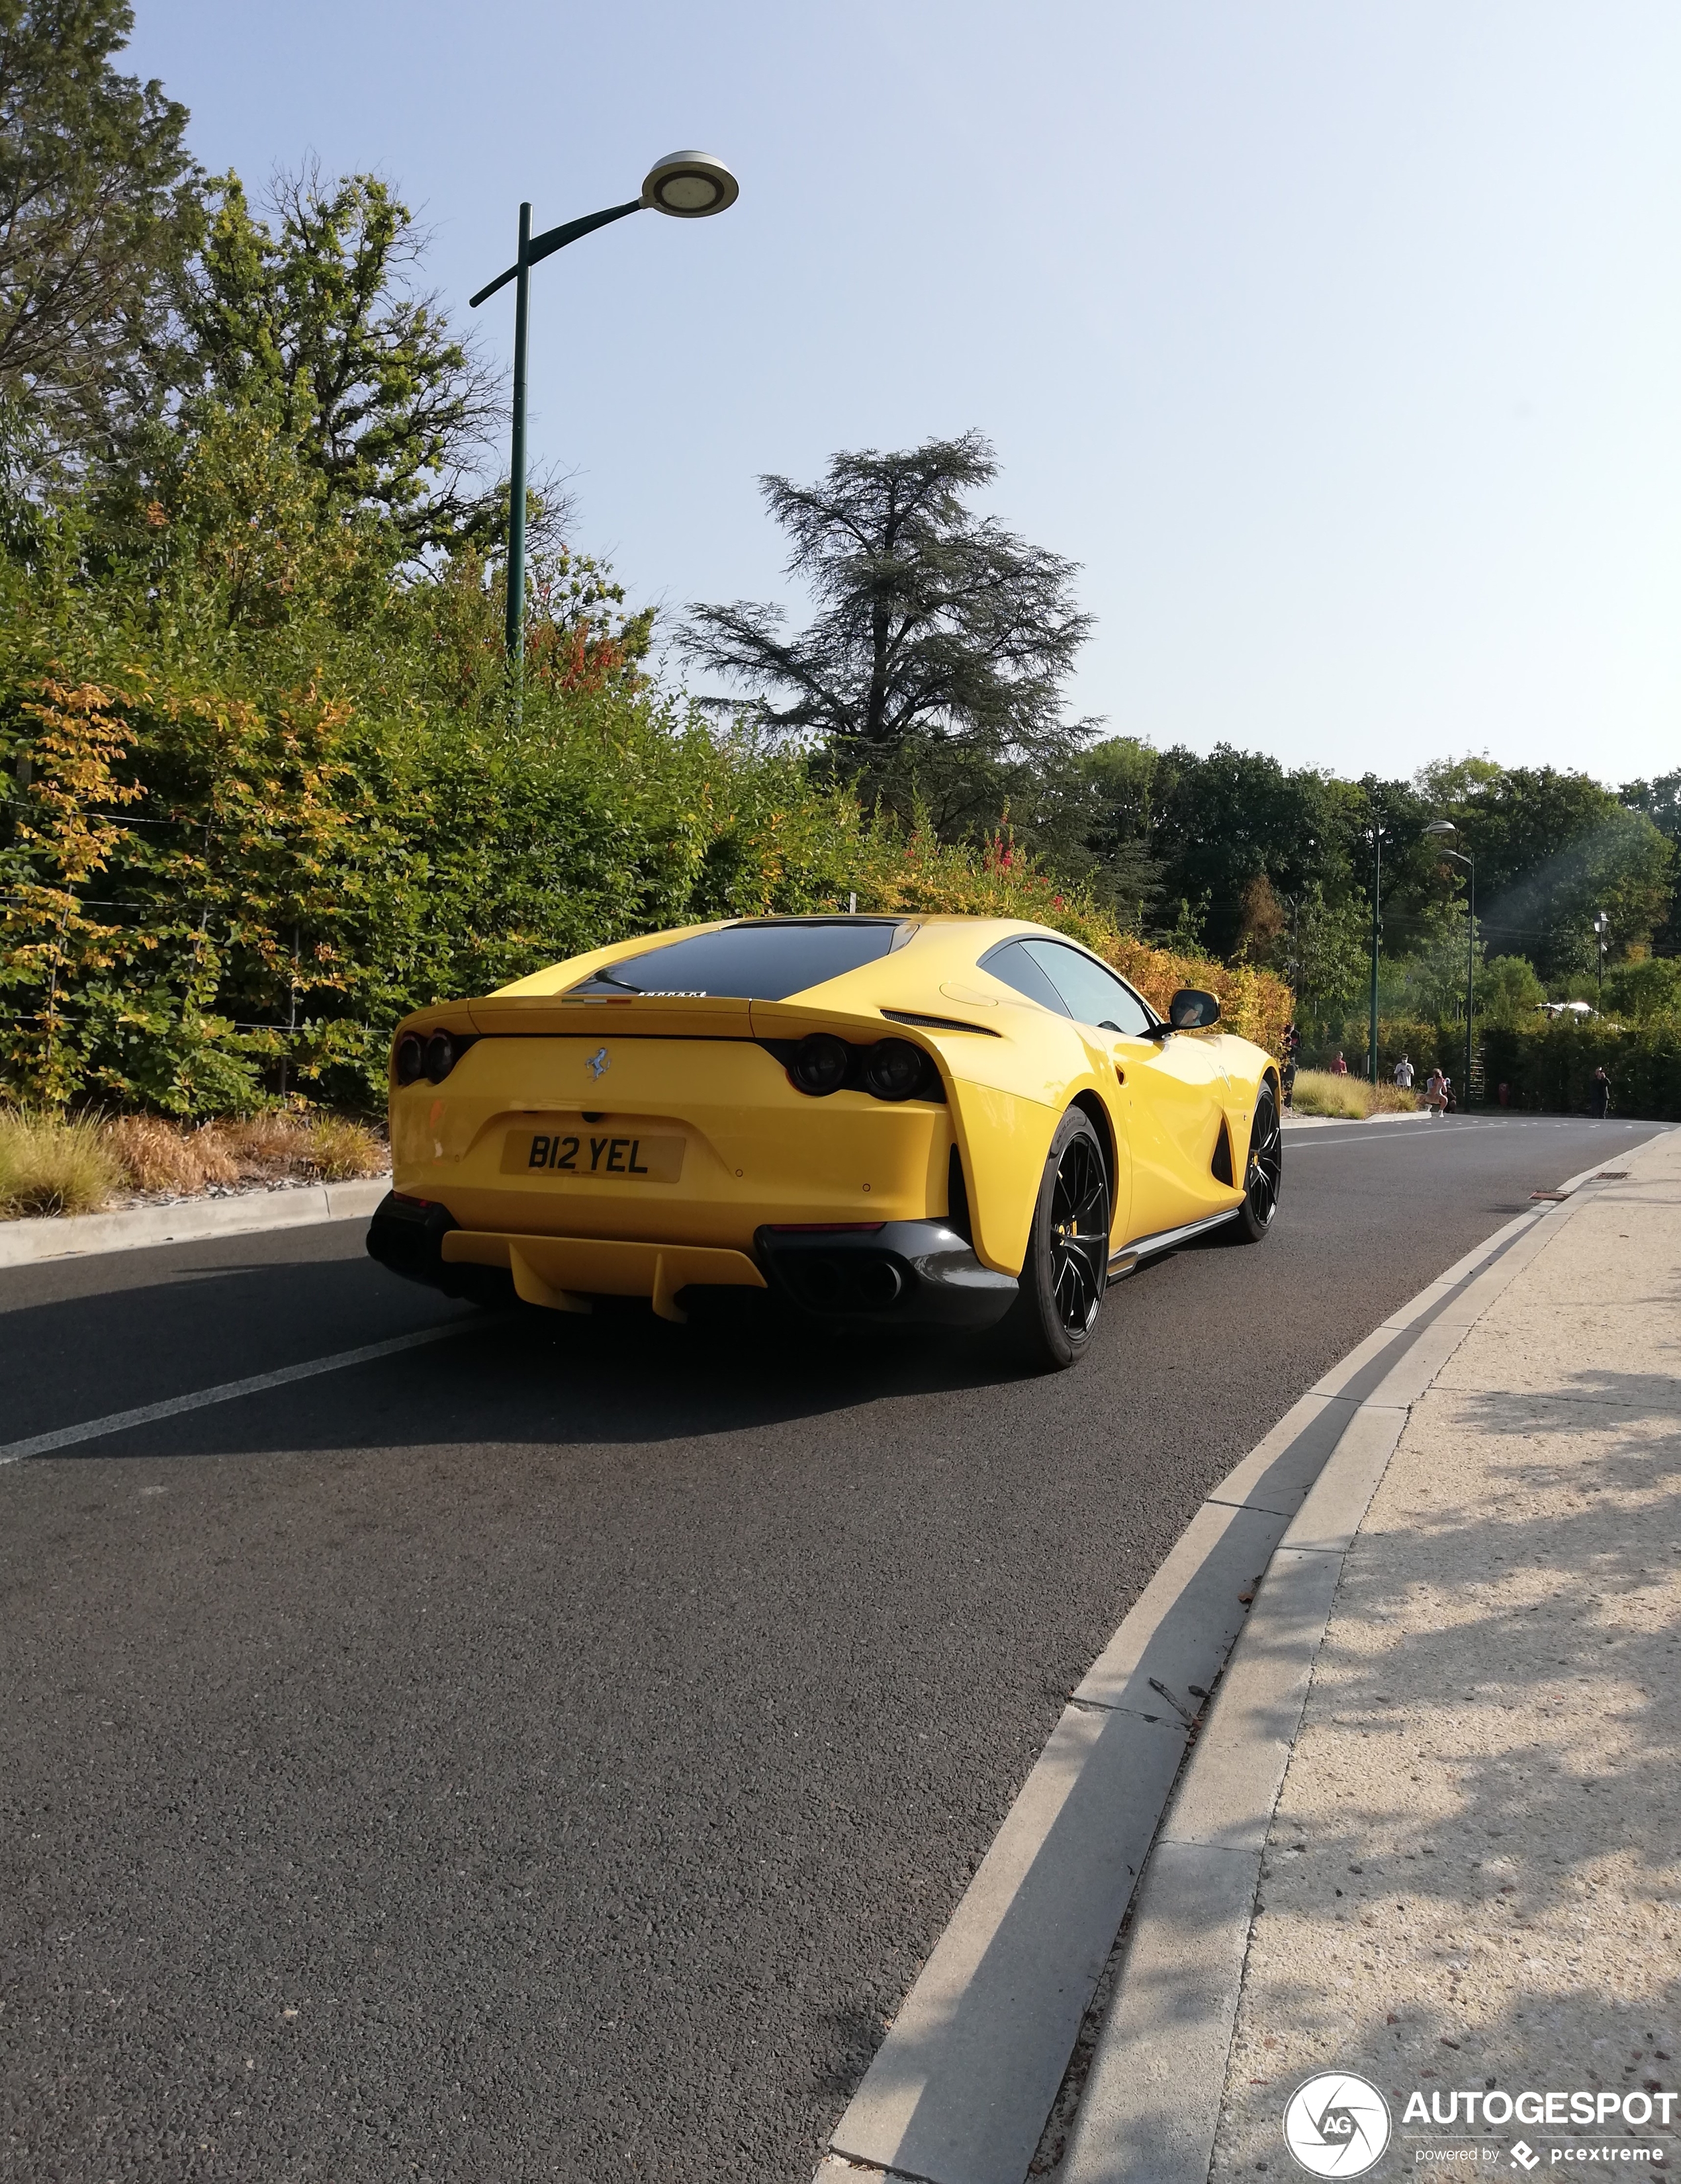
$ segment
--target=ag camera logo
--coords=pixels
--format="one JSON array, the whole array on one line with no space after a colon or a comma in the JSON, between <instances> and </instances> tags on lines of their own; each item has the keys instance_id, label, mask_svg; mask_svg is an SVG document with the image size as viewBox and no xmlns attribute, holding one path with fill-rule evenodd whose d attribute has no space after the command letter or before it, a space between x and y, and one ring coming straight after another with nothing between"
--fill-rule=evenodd
<instances>
[{"instance_id":1,"label":"ag camera logo","mask_svg":"<svg viewBox=\"0 0 1681 2184\"><path fill-rule=\"evenodd\" d=\"M1340 2070L1317 2075L1300 2085L1287 2104L1283 2119L1283 2137L1290 2153L1300 2167L1315 2176L1350 2178L1364 2175L1382 2158L1390 2141L1393 2122L1382 2093L1362 2077Z\"/></svg>"}]
</instances>

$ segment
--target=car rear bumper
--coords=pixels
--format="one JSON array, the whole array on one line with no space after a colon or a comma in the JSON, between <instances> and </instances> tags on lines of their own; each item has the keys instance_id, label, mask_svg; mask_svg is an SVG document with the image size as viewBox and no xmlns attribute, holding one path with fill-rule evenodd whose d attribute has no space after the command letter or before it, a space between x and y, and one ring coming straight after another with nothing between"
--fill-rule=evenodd
<instances>
[{"instance_id":1,"label":"car rear bumper","mask_svg":"<svg viewBox=\"0 0 1681 2184\"><path fill-rule=\"evenodd\" d=\"M774 1290L803 1312L829 1319L981 1329L995 1324L1007 1312L1019 1291L1017 1279L983 1266L968 1240L941 1219L890 1221L878 1227L791 1230L761 1227L755 1238L757 1256Z\"/></svg>"},{"instance_id":2,"label":"car rear bumper","mask_svg":"<svg viewBox=\"0 0 1681 2184\"><path fill-rule=\"evenodd\" d=\"M370 1224L366 1248L371 1256L395 1273L477 1303L499 1305L521 1301L564 1312L587 1312L595 1295L646 1296L659 1316L680 1320L686 1316L680 1296L690 1290L769 1290L805 1315L841 1322L985 1329L1002 1318L1017 1294L1016 1280L982 1266L968 1241L942 1220L896 1221L863 1228L757 1231L753 1256L729 1248L631 1239L577 1238L463 1228L444 1206L393 1192L380 1204Z\"/></svg>"}]
</instances>

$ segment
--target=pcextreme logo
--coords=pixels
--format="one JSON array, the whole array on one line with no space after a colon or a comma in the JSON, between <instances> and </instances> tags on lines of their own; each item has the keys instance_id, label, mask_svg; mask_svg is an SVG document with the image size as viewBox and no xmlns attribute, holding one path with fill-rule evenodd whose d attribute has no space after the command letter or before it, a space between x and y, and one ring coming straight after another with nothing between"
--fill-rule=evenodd
<instances>
[{"instance_id":1,"label":"pcextreme logo","mask_svg":"<svg viewBox=\"0 0 1681 2184\"><path fill-rule=\"evenodd\" d=\"M1315 2176L1350 2178L1363 2175L1382 2158L1390 2141L1392 2125L1388 2107L1381 2092L1365 2079L1350 2072L1337 2071L1315 2075L1298 2087L1287 2103L1283 2120L1283 2136L1289 2152L1300 2167Z\"/></svg>"}]
</instances>

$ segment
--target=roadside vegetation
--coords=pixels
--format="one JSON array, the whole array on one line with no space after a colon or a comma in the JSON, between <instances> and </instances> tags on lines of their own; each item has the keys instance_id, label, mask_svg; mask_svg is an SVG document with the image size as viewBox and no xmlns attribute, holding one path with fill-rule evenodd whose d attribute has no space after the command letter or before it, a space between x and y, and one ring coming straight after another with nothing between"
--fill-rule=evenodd
<instances>
[{"instance_id":1,"label":"roadside vegetation","mask_svg":"<svg viewBox=\"0 0 1681 2184\"><path fill-rule=\"evenodd\" d=\"M1224 744L1208 755L1110 735L1068 707L1068 681L1089 630L1073 565L978 511L997 468L980 433L835 456L818 479L761 482L813 610L797 627L769 605L694 604L667 633L687 682L655 673L655 621L573 538L565 494L540 481L531 499L528 649L517 677L502 656L507 487L499 477L505 390L422 283L423 237L389 183L368 175L281 176L262 202L192 161L184 109L120 72L129 12L116 0L64 10L22 0L3 36L16 96L18 189L0 205L0 1095L24 1136L45 1116L132 1116L188 1125L279 1112L377 1116L394 1022L413 1006L489 988L578 950L672 925L743 914L902 908L1022 916L1076 935L1125 971L1159 1007L1179 983L1214 989L1231 1025L1276 1050L1293 1014L1308 1062L1365 1062L1371 828L1384 832L1379 1065L1460 1067L1468 914L1462 872L1425 827L1446 817L1477 861L1477 1033L1516 1105L1576 1095L1581 1060L1609 1053L1621 1104L1681 1113L1672 1056L1681 1019L1673 882L1681 773L1611 790L1582 775L1460 760L1402 781L1341 778ZM1606 1010L1564 1053L1535 1003L1599 990L1594 914L1609 920Z\"/></svg>"},{"instance_id":2,"label":"roadside vegetation","mask_svg":"<svg viewBox=\"0 0 1681 2184\"><path fill-rule=\"evenodd\" d=\"M380 1174L388 1166L387 1148L375 1131L360 1122L337 1116L277 1109L253 1117L186 1125L146 1114L104 1118L0 1109L0 1221L31 1216L91 1212L137 1198L195 1196L209 1191L306 1182L334 1182Z\"/></svg>"},{"instance_id":3,"label":"roadside vegetation","mask_svg":"<svg viewBox=\"0 0 1681 2184\"><path fill-rule=\"evenodd\" d=\"M1383 1082L1375 1085L1363 1079L1311 1068L1298 1068L1292 1089L1291 1107L1301 1115L1362 1120L1381 1113L1413 1112L1423 1104L1417 1094Z\"/></svg>"},{"instance_id":4,"label":"roadside vegetation","mask_svg":"<svg viewBox=\"0 0 1681 2184\"><path fill-rule=\"evenodd\" d=\"M77 1214L96 1211L109 1203L122 1187L125 1172L103 1131L92 1121L0 1112L0 1220L48 1214Z\"/></svg>"}]
</instances>

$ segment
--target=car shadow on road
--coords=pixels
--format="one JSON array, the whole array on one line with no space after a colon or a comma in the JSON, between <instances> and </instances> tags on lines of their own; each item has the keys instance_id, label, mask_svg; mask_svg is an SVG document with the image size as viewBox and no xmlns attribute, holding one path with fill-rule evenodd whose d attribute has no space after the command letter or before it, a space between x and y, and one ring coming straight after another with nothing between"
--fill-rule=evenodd
<instances>
[{"instance_id":1,"label":"car shadow on road","mask_svg":"<svg viewBox=\"0 0 1681 2184\"><path fill-rule=\"evenodd\" d=\"M160 1280L118 1260L63 1275L69 1293L12 1305L1 1314L0 1406L16 1439L451 1323L458 1333L416 1351L53 1451L36 1461L360 1449L444 1444L553 1446L663 1444L817 1419L846 1420L875 1405L892 1406L891 1433L924 1445L966 1426L980 1401L1019 1413L1025 1446L1043 1438L1047 1388L1067 1386L1069 1431L1097 1380L1125 1385L1131 1418L1147 1418L1153 1401L1173 1401L1172 1362L1159 1337L1187 1308L1172 1270L1215 1249L1241 1277L1246 1258L1215 1237L1150 1259L1111 1291L1090 1359L1066 1379L1029 1363L1005 1328L972 1334L880 1324L836 1326L784 1316L753 1294L717 1295L682 1326L657 1318L643 1300L602 1299L588 1316L522 1307L487 1314L388 1274L358 1255L276 1262L196 1253ZM1253 1403L1237 1375L1210 1437L1210 1479L1254 1435ZM1206 1272L1196 1274L1198 1318L1209 1306Z\"/></svg>"},{"instance_id":2,"label":"car shadow on road","mask_svg":"<svg viewBox=\"0 0 1681 2184\"><path fill-rule=\"evenodd\" d=\"M645 1442L739 1432L873 1405L1035 1385L1040 1378L998 1334L799 1323L762 1308L676 1324L656 1318L641 1300L603 1300L588 1317L522 1308L483 1314L352 1263L328 1266L253 1266L191 1271L147 1289L16 1306L3 1319L15 1401L7 1406L13 1435L37 1432L455 1322L458 1331L431 1346L292 1384L282 1398L268 1393L67 1448L41 1461L208 1451L377 1446L411 1440Z\"/></svg>"}]
</instances>

